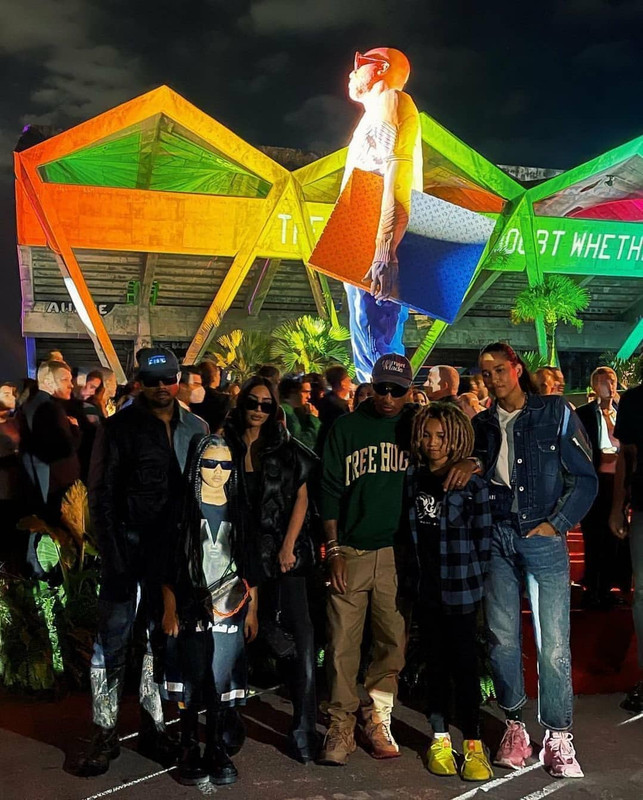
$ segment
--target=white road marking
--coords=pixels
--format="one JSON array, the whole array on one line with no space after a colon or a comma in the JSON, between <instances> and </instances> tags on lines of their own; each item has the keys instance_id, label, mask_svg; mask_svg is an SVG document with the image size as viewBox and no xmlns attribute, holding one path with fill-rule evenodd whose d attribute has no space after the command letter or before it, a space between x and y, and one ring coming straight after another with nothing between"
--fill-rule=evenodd
<instances>
[{"instance_id":1,"label":"white road marking","mask_svg":"<svg viewBox=\"0 0 643 800\"><path fill-rule=\"evenodd\" d=\"M484 784L476 787L466 792L451 799L452 800L468 800L476 796L477 792L482 792L486 793L497 787L506 783L531 771L542 767L539 761L522 769L514 771L500 778L495 779Z\"/></svg>"},{"instance_id":2,"label":"white road marking","mask_svg":"<svg viewBox=\"0 0 643 800\"><path fill-rule=\"evenodd\" d=\"M629 724L643 718L643 712L642 712L638 714L617 724L617 728L618 727Z\"/></svg>"},{"instance_id":3,"label":"white road marking","mask_svg":"<svg viewBox=\"0 0 643 800\"><path fill-rule=\"evenodd\" d=\"M110 796L122 790L144 782L177 769L178 767L174 766L169 768L165 769L137 779L110 789L108 789L94 795L84 798L84 800L97 800L104 797Z\"/></svg>"},{"instance_id":4,"label":"white road marking","mask_svg":"<svg viewBox=\"0 0 643 800\"><path fill-rule=\"evenodd\" d=\"M545 797L550 795L567 785L565 781L558 781L532 793L521 798L520 800L541 800Z\"/></svg>"}]
</instances>

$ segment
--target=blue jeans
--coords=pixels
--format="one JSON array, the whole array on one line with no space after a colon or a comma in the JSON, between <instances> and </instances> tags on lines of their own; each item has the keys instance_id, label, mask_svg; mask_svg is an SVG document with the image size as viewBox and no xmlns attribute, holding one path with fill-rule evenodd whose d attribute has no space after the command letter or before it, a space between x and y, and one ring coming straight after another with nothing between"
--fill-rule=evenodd
<instances>
[{"instance_id":1,"label":"blue jeans","mask_svg":"<svg viewBox=\"0 0 643 800\"><path fill-rule=\"evenodd\" d=\"M634 584L633 615L635 632L637 640L639 666L643 671L643 510L633 512L629 535Z\"/></svg>"},{"instance_id":2,"label":"blue jeans","mask_svg":"<svg viewBox=\"0 0 643 800\"><path fill-rule=\"evenodd\" d=\"M491 662L497 699L501 708L507 711L517 710L526 703L522 658L521 591L526 587L532 614L538 661L538 718L541 725L552 730L562 731L572 728L573 692L571 675L570 628L570 592L569 559L566 538L559 536L550 537L536 536L529 538L521 537L510 521L494 523L490 561L485 584L485 604Z\"/></svg>"}]
</instances>

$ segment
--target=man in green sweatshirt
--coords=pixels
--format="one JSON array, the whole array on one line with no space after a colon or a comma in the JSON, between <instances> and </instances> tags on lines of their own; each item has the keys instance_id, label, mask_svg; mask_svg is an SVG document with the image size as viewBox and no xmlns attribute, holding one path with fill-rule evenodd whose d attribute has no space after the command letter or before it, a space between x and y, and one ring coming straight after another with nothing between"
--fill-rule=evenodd
<instances>
[{"instance_id":1,"label":"man in green sweatshirt","mask_svg":"<svg viewBox=\"0 0 643 800\"><path fill-rule=\"evenodd\" d=\"M394 536L401 522L404 476L408 465L411 422L415 407L408 404L412 379L411 365L405 357L397 354L385 354L374 365L372 376L374 396L362 402L354 412L339 418L331 429L324 448L322 463L322 509L331 582L327 611L329 642L327 652L330 693L329 714L331 721L319 762L330 765L344 765L355 748L355 714L360 704L357 692L357 681L364 624L370 598L373 656L364 684L371 702L363 708L364 732L375 758L395 758L401 754L390 730L391 713L397 690L398 676L404 664L405 622L397 603L397 579L393 548Z\"/></svg>"}]
</instances>

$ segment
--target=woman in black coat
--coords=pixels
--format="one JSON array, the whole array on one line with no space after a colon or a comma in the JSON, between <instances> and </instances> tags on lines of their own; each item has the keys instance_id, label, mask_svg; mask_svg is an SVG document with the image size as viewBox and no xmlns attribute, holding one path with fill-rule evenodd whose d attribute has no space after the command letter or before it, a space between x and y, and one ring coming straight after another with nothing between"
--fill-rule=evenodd
<instances>
[{"instance_id":1,"label":"woman in black coat","mask_svg":"<svg viewBox=\"0 0 643 800\"><path fill-rule=\"evenodd\" d=\"M315 759L317 748L314 638L308 603L307 578L314 564L314 549L311 533L311 507L307 485L316 467L317 460L313 453L292 437L278 419L279 407L271 384L263 378L253 377L243 385L236 406L225 426L225 437L231 448L240 479L240 496L245 500L240 505L237 529L242 531L246 556L245 573L251 582L260 584L260 628L274 628L275 620L294 637L295 653L291 671L290 689L293 706L293 719L289 737L290 748L295 758L305 763Z\"/></svg>"}]
</instances>

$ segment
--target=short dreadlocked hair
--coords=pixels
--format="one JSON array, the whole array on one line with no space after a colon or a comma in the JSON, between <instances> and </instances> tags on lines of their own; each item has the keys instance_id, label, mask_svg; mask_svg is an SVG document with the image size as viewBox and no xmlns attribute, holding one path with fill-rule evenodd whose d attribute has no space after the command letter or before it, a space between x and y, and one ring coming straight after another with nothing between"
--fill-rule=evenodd
<instances>
[{"instance_id":1,"label":"short dreadlocked hair","mask_svg":"<svg viewBox=\"0 0 643 800\"><path fill-rule=\"evenodd\" d=\"M441 422L449 449L449 458L448 465L469 457L473 451L474 443L474 431L469 418L455 403L435 401L420 409L413 418L411 445L412 460L417 464L423 460L422 441L426 422L430 419L436 419Z\"/></svg>"}]
</instances>

